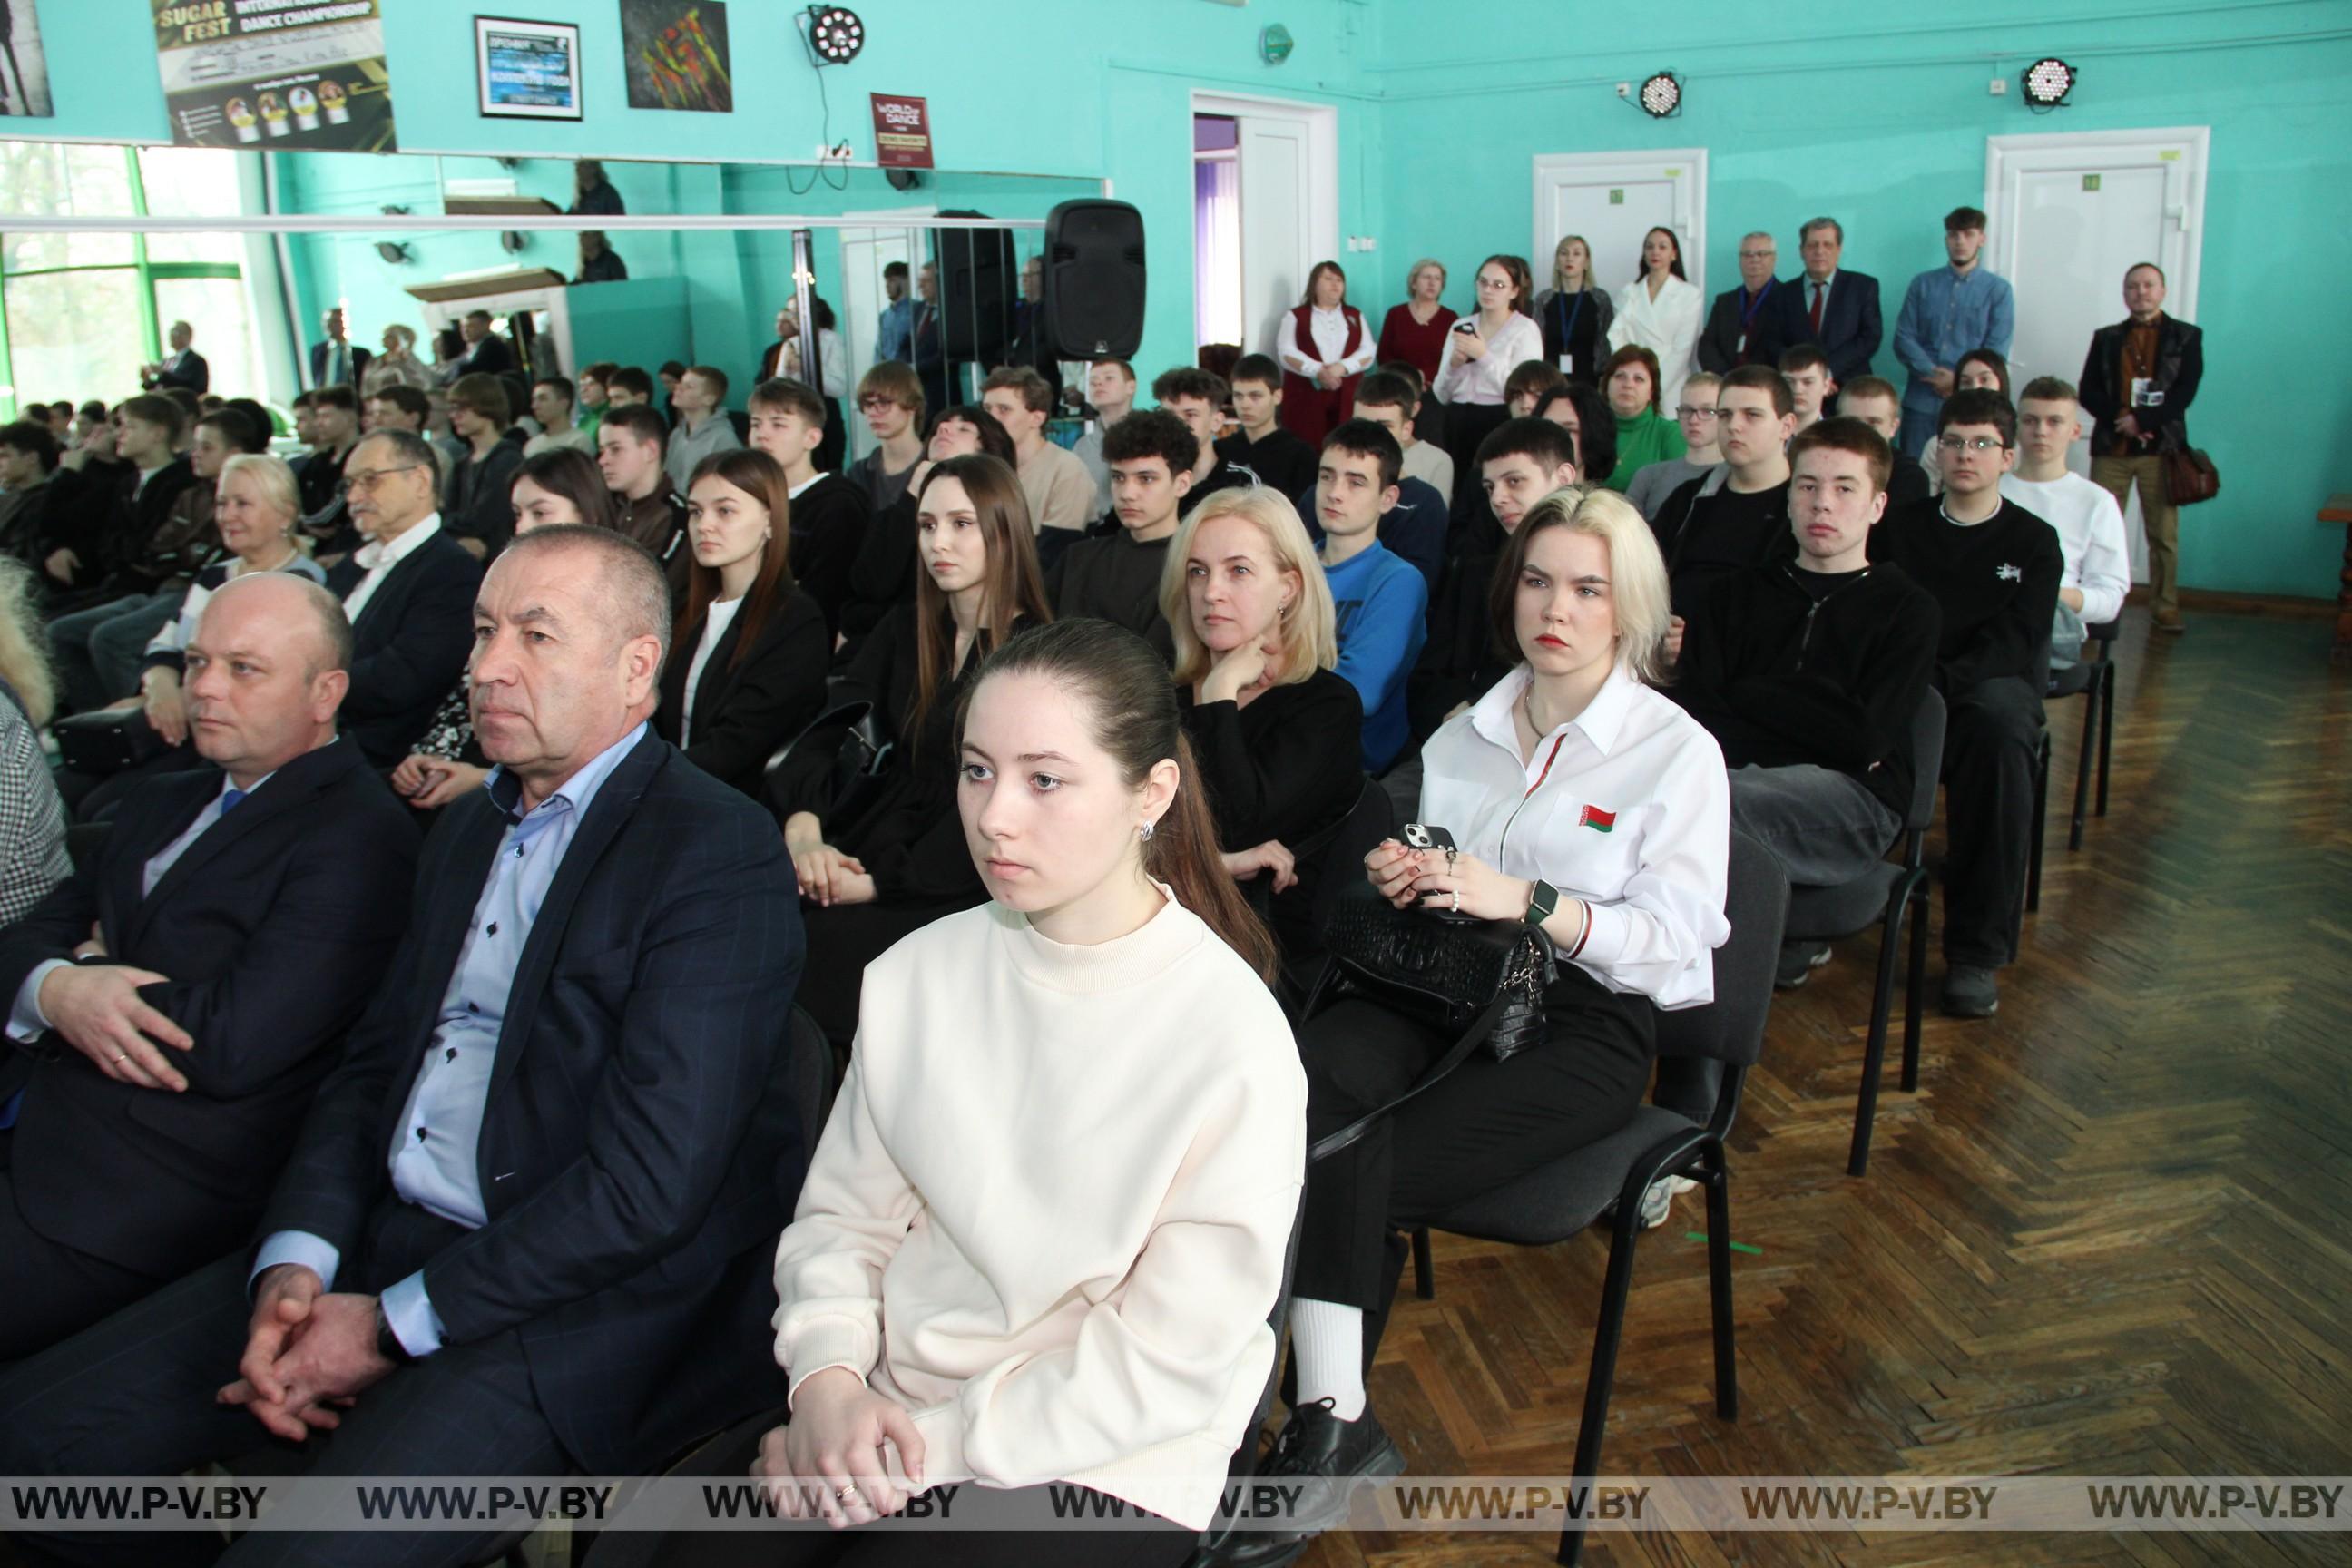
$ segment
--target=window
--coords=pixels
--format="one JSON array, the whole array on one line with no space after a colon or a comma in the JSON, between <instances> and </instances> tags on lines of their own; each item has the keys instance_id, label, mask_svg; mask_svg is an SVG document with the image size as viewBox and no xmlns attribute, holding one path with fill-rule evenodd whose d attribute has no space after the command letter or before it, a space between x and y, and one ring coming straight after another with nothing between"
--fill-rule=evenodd
<instances>
[{"instance_id":1,"label":"window","mask_svg":"<svg viewBox=\"0 0 2352 1568\"><path fill-rule=\"evenodd\" d=\"M0 414L10 417L29 402L101 397L111 403L138 391L139 367L163 358L170 323L184 319L197 329L196 347L212 367L212 390L231 395L257 390L261 381L241 271L243 239L236 235L10 234L0 237ZM223 151L0 142L0 213L100 216L193 216L241 211L238 154Z\"/></svg>"}]
</instances>

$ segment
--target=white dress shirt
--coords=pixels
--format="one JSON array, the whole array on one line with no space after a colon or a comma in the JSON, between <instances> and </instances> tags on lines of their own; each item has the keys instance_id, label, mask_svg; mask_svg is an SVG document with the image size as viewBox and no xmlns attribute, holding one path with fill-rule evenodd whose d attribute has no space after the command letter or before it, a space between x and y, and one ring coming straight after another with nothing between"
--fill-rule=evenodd
<instances>
[{"instance_id":1,"label":"white dress shirt","mask_svg":"<svg viewBox=\"0 0 2352 1568\"><path fill-rule=\"evenodd\" d=\"M1523 362L1542 358L1541 329L1532 318L1517 312L1488 340L1486 353L1475 360L1457 359L1454 350L1463 333L1458 326L1447 333L1445 346L1432 389L1441 401L1451 404L1504 405L1508 376ZM1475 315L1464 318L1465 322L1478 321Z\"/></svg>"},{"instance_id":2,"label":"white dress shirt","mask_svg":"<svg viewBox=\"0 0 2352 1568\"><path fill-rule=\"evenodd\" d=\"M1360 374L1371 364L1377 347L1375 334L1358 318L1359 346L1353 353L1346 352L1350 322L1343 308L1310 310L1309 338L1317 351L1314 358L1304 355L1298 348L1295 313L1282 317L1277 347L1281 363L1295 374L1312 379L1325 364L1337 364L1346 377Z\"/></svg>"},{"instance_id":3,"label":"white dress shirt","mask_svg":"<svg viewBox=\"0 0 2352 1568\"><path fill-rule=\"evenodd\" d=\"M348 618L356 626L367 604L394 568L442 529L437 510L423 519L390 542L371 542L360 547L352 558L365 574L342 603Z\"/></svg>"},{"instance_id":4,"label":"white dress shirt","mask_svg":"<svg viewBox=\"0 0 2352 1568\"><path fill-rule=\"evenodd\" d=\"M2071 471L2050 482L2027 481L2012 471L2000 479L2000 495L2045 521L2059 536L2064 565L2061 586L2076 588L2084 597L2079 618L2087 626L2113 621L2119 616L2129 589L2129 564L2124 519L2115 497L2105 488Z\"/></svg>"},{"instance_id":5,"label":"white dress shirt","mask_svg":"<svg viewBox=\"0 0 2352 1568\"><path fill-rule=\"evenodd\" d=\"M1448 828L1461 850L1511 877L1546 881L1590 908L1591 930L1570 962L1614 992L1644 994L1664 1010L1698 1005L1713 1000L1712 953L1729 935L1725 909L1730 807L1725 763L1715 738L1672 700L1615 668L1580 715L1546 735L1525 763L1518 752L1515 710L1532 677L1524 664L1433 735L1426 745L1419 820Z\"/></svg>"},{"instance_id":6,"label":"white dress shirt","mask_svg":"<svg viewBox=\"0 0 2352 1568\"><path fill-rule=\"evenodd\" d=\"M743 603L742 596L732 599L713 599L707 607L704 629L688 668L681 707L679 732L682 743L691 743L693 715L697 692L709 660Z\"/></svg>"},{"instance_id":7,"label":"white dress shirt","mask_svg":"<svg viewBox=\"0 0 2352 1568\"><path fill-rule=\"evenodd\" d=\"M1608 337L1612 351L1633 344L1650 348L1658 358L1661 376L1660 406L1670 410L1678 404L1683 384L1695 369L1695 350L1701 331L1706 305L1696 286L1670 275L1654 300L1645 279L1637 279L1612 298L1617 306Z\"/></svg>"}]
</instances>

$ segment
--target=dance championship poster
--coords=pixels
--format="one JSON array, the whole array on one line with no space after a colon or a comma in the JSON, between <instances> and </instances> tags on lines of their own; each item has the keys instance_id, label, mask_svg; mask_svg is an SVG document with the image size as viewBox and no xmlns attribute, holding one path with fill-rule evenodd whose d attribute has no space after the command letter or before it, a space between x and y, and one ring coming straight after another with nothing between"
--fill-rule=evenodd
<instances>
[{"instance_id":1,"label":"dance championship poster","mask_svg":"<svg viewBox=\"0 0 2352 1568\"><path fill-rule=\"evenodd\" d=\"M384 60L380 0L152 0L161 75L175 145L277 151L316 150L389 152L396 149L388 70Z\"/></svg>"}]
</instances>

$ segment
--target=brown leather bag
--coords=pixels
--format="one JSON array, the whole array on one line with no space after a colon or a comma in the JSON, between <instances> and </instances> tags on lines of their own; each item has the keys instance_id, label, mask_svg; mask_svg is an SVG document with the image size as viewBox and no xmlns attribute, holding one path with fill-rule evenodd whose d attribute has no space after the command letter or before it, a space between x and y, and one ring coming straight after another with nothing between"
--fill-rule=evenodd
<instances>
[{"instance_id":1,"label":"brown leather bag","mask_svg":"<svg viewBox=\"0 0 2352 1568\"><path fill-rule=\"evenodd\" d=\"M2169 500L2176 508L2212 500L2219 492L2221 484L2217 469L2207 453L2201 449L2182 447L2162 453L2163 468Z\"/></svg>"}]
</instances>

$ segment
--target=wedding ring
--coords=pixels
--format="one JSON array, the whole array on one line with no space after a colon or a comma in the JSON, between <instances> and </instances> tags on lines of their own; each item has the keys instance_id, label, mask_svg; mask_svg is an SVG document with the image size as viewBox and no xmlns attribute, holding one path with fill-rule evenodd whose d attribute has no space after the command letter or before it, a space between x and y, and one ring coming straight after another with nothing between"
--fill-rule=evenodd
<instances>
[{"instance_id":1,"label":"wedding ring","mask_svg":"<svg viewBox=\"0 0 2352 1568\"><path fill-rule=\"evenodd\" d=\"M127 1053L123 1053L118 1052L112 1060L119 1064L128 1061L128 1058Z\"/></svg>"},{"instance_id":2,"label":"wedding ring","mask_svg":"<svg viewBox=\"0 0 2352 1568\"><path fill-rule=\"evenodd\" d=\"M845 1484L836 1489L836 1500L845 1504L856 1495L857 1489L855 1484Z\"/></svg>"}]
</instances>

